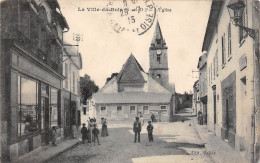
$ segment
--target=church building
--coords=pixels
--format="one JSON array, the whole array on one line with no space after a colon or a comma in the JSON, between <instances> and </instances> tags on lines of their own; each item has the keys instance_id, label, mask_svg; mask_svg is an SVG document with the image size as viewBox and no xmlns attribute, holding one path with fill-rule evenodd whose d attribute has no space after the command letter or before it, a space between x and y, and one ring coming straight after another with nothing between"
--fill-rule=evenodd
<instances>
[{"instance_id":1,"label":"church building","mask_svg":"<svg viewBox=\"0 0 260 163\"><path fill-rule=\"evenodd\" d=\"M89 109L90 113L89 117L95 117L98 121L103 117L110 121L122 120L127 121L132 121L137 116L143 115L145 120L149 120L153 113L156 121L172 121L175 108L175 96L174 88L170 89L169 83L168 66L167 46L161 32L159 22L157 22L156 27L149 51L150 65L149 73L146 73L136 59L133 54L130 55L117 76L115 76L109 81L96 93L92 97L88 102L90 105Z\"/></svg>"}]
</instances>

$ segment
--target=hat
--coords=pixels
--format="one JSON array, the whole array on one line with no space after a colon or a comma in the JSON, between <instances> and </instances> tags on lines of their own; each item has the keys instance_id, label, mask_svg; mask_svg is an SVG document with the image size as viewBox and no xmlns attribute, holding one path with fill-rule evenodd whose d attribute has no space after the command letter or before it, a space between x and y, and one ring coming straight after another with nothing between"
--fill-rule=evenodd
<instances>
[{"instance_id":1,"label":"hat","mask_svg":"<svg viewBox=\"0 0 260 163\"><path fill-rule=\"evenodd\" d=\"M84 122L82 125L86 125Z\"/></svg>"},{"instance_id":2,"label":"hat","mask_svg":"<svg viewBox=\"0 0 260 163\"><path fill-rule=\"evenodd\" d=\"M148 121L148 123L151 123L151 121Z\"/></svg>"}]
</instances>

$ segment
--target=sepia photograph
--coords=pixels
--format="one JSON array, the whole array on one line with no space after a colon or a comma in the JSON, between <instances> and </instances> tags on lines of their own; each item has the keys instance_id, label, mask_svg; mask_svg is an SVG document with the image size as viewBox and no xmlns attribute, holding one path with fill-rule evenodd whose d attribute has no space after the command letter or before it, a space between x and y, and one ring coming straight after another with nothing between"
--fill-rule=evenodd
<instances>
[{"instance_id":1,"label":"sepia photograph","mask_svg":"<svg viewBox=\"0 0 260 163\"><path fill-rule=\"evenodd\" d=\"M259 56L260 0L0 0L0 123L0 163L161 163L260 163L260 60Z\"/></svg>"}]
</instances>

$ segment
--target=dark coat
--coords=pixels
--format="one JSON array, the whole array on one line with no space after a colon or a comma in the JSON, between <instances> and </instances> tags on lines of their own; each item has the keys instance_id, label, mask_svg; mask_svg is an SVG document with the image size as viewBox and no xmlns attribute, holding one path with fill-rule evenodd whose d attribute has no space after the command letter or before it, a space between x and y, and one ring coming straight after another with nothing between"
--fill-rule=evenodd
<instances>
[{"instance_id":1,"label":"dark coat","mask_svg":"<svg viewBox=\"0 0 260 163\"><path fill-rule=\"evenodd\" d=\"M153 127L150 123L147 127L147 131L149 132L153 132Z\"/></svg>"},{"instance_id":2,"label":"dark coat","mask_svg":"<svg viewBox=\"0 0 260 163\"><path fill-rule=\"evenodd\" d=\"M93 135L98 135L99 134L99 130L96 128L95 127L92 131Z\"/></svg>"},{"instance_id":3,"label":"dark coat","mask_svg":"<svg viewBox=\"0 0 260 163\"><path fill-rule=\"evenodd\" d=\"M87 136L88 130L86 127L82 127L81 132L82 135L82 139L87 139L88 135Z\"/></svg>"},{"instance_id":4,"label":"dark coat","mask_svg":"<svg viewBox=\"0 0 260 163\"><path fill-rule=\"evenodd\" d=\"M139 122L134 122L133 129L134 132L141 132L141 123Z\"/></svg>"}]
</instances>

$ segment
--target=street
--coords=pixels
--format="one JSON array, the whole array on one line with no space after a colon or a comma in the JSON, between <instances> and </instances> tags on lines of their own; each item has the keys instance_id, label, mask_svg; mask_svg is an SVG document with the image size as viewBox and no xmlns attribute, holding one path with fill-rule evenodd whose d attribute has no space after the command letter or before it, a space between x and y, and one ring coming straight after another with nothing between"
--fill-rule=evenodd
<instances>
[{"instance_id":1,"label":"street","mask_svg":"<svg viewBox=\"0 0 260 163\"><path fill-rule=\"evenodd\" d=\"M191 115L187 108L184 112L175 115L175 122L169 123L170 122L153 123L154 129L153 136L154 134L154 142L149 142L146 129L147 122L143 125L141 135L141 143L134 143L134 134L132 130L132 124L108 124L109 133L109 137L100 137L100 141L101 145L95 147L93 143L81 144L71 149L48 161L48 163L65 162L93 162L97 163L106 162L132 162L136 163L141 162L206 162L212 162L209 156L205 155L206 150L200 139L193 123Z\"/></svg>"}]
</instances>

